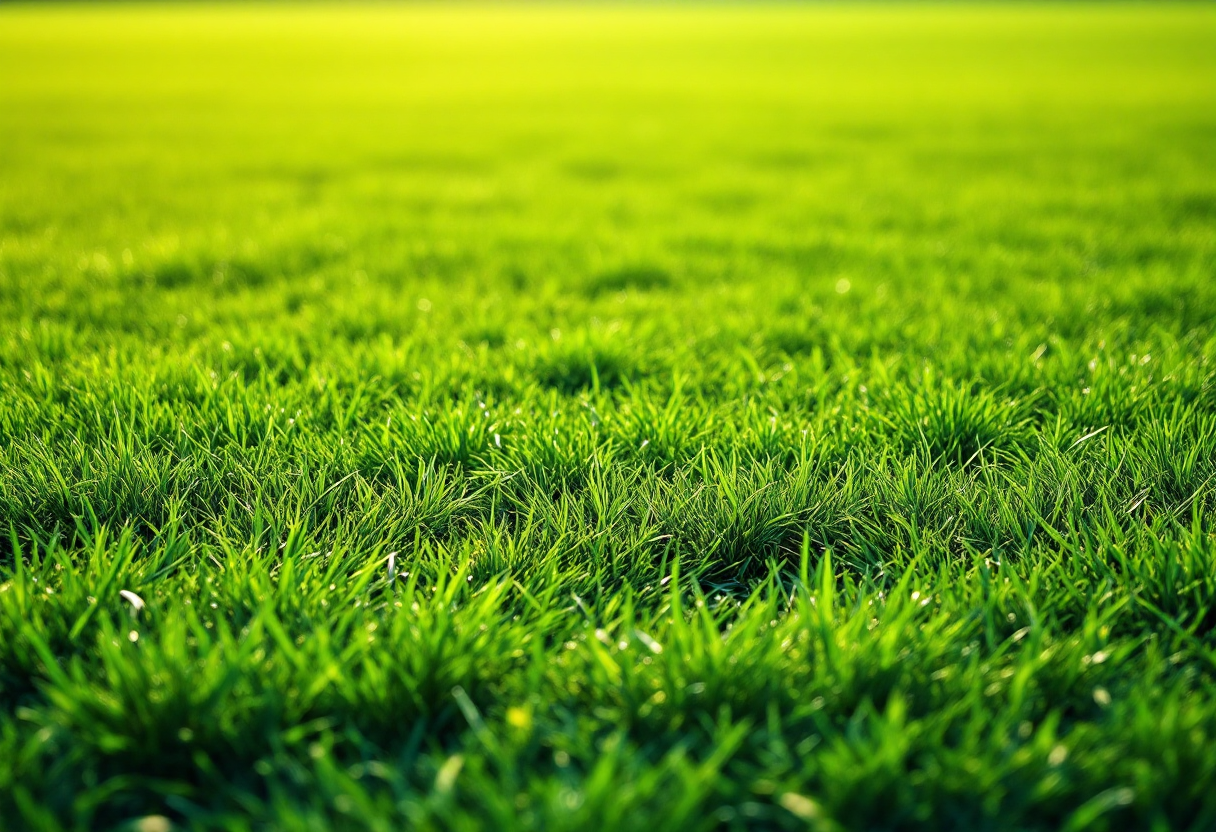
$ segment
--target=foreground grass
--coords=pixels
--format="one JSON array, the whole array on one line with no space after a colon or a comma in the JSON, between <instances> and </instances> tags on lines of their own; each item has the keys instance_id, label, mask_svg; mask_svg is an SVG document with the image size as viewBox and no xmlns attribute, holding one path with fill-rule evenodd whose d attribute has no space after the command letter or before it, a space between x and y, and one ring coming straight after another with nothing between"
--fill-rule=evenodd
<instances>
[{"instance_id":1,"label":"foreground grass","mask_svg":"<svg viewBox=\"0 0 1216 832\"><path fill-rule=\"evenodd\" d=\"M172 7L0 8L0 733L0 828L165 828L160 817L194 828L895 829L1209 829L1216 825L1216 329L1216 18L1208 7L693 8Z\"/></svg>"}]
</instances>

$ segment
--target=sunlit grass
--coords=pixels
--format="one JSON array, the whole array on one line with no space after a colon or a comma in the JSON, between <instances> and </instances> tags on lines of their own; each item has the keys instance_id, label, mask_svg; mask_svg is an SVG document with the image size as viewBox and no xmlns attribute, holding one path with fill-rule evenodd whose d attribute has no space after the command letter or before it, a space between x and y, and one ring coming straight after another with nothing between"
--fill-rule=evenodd
<instances>
[{"instance_id":1,"label":"sunlit grass","mask_svg":"<svg viewBox=\"0 0 1216 832\"><path fill-rule=\"evenodd\" d=\"M333 6L144 5L0 7L0 734L0 829L82 829L173 824L216 829L1209 829L1216 825L1216 495L1216 16L1208 6Z\"/></svg>"}]
</instances>

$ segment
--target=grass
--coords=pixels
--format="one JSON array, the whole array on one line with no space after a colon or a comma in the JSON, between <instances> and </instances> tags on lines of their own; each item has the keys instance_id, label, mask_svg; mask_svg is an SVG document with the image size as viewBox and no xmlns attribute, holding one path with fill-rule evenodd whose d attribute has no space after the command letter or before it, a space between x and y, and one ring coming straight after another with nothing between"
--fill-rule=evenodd
<instances>
[{"instance_id":1,"label":"grass","mask_svg":"<svg viewBox=\"0 0 1216 832\"><path fill-rule=\"evenodd\" d=\"M217 6L0 7L0 665L0 829L658 829L1211 830L1216 819L1216 15L1205 5Z\"/></svg>"}]
</instances>

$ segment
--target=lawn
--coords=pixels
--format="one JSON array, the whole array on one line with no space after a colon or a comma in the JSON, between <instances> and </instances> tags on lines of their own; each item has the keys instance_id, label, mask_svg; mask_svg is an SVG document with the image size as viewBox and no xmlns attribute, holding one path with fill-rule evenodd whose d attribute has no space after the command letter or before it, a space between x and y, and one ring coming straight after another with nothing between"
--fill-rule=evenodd
<instances>
[{"instance_id":1,"label":"lawn","mask_svg":"<svg viewBox=\"0 0 1216 832\"><path fill-rule=\"evenodd\" d=\"M138 5L0 6L0 830L437 830L1213 830L1216 822L1216 15L1212 5L643 5Z\"/></svg>"}]
</instances>

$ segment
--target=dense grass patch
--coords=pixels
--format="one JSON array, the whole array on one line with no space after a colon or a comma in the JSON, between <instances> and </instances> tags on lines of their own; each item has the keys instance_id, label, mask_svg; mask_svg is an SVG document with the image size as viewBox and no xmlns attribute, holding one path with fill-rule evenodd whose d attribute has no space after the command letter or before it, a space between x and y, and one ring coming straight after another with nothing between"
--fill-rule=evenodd
<instances>
[{"instance_id":1,"label":"dense grass patch","mask_svg":"<svg viewBox=\"0 0 1216 832\"><path fill-rule=\"evenodd\" d=\"M1216 156L1216 16L1204 6L398 7L153 6L0 8L0 689L0 829L400 829L1212 829L1216 824Z\"/></svg>"}]
</instances>

